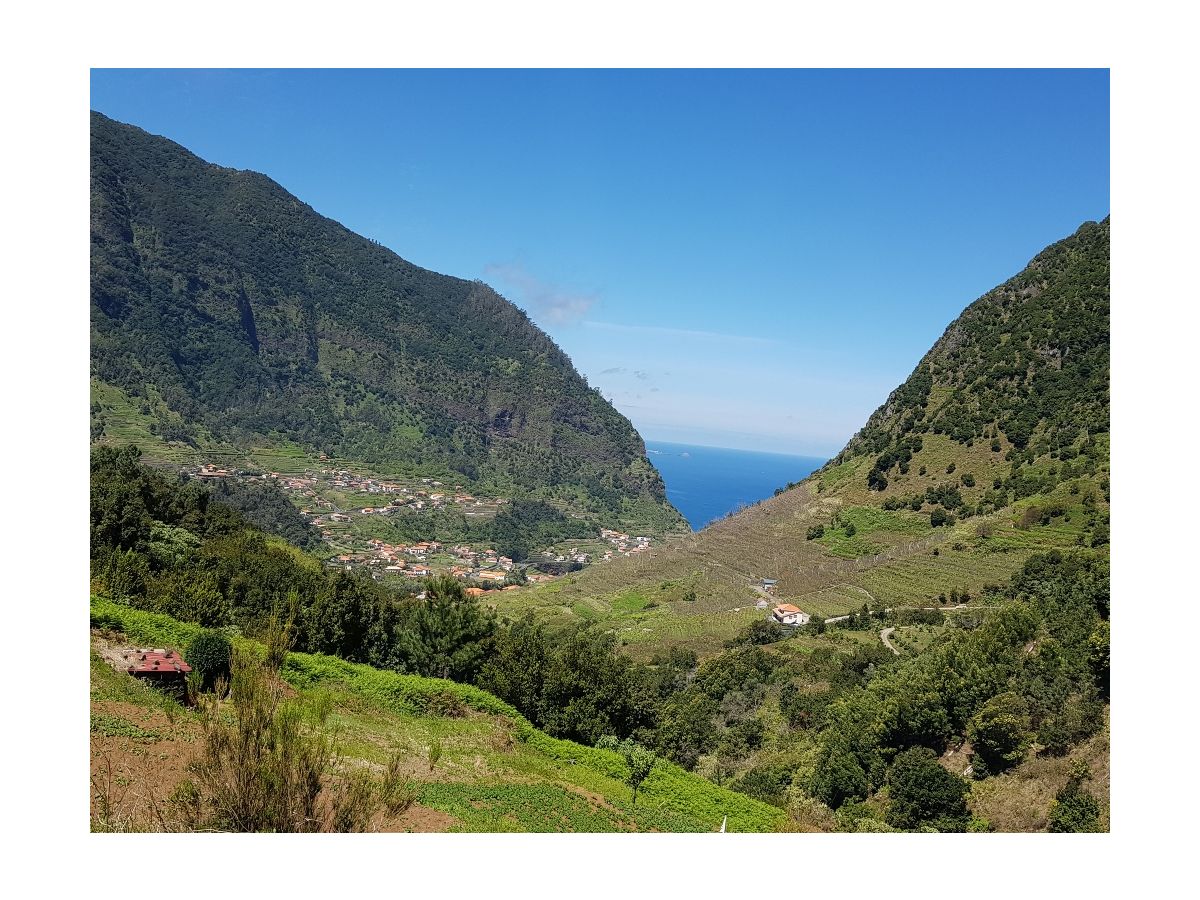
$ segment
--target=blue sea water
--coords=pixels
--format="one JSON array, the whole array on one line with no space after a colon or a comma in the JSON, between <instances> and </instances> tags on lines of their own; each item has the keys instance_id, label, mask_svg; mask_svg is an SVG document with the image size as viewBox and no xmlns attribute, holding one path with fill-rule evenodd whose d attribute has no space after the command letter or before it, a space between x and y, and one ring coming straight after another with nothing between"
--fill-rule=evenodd
<instances>
[{"instance_id":1,"label":"blue sea water","mask_svg":"<svg viewBox=\"0 0 1200 900\"><path fill-rule=\"evenodd\" d=\"M777 488L801 480L824 464L826 460L819 458L652 441L646 441L649 459L658 468L665 482L668 498L696 531L734 510L772 496Z\"/></svg>"}]
</instances>

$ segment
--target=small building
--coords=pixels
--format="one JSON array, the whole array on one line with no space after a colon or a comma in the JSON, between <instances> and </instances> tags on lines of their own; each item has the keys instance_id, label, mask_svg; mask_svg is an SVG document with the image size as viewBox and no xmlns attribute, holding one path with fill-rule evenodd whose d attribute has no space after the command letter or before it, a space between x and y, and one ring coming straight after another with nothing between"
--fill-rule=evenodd
<instances>
[{"instance_id":1,"label":"small building","mask_svg":"<svg viewBox=\"0 0 1200 900\"><path fill-rule=\"evenodd\" d=\"M766 599L759 599L756 604L756 608L760 610L766 609L769 605Z\"/></svg>"},{"instance_id":2,"label":"small building","mask_svg":"<svg viewBox=\"0 0 1200 900\"><path fill-rule=\"evenodd\" d=\"M132 676L163 690L181 697L186 694L186 679L192 669L177 652L161 649L135 649L126 651L123 655L128 664L126 670Z\"/></svg>"},{"instance_id":3,"label":"small building","mask_svg":"<svg viewBox=\"0 0 1200 900\"><path fill-rule=\"evenodd\" d=\"M760 584L763 589L769 592L774 592L777 583L777 579L769 578L762 578Z\"/></svg>"},{"instance_id":4,"label":"small building","mask_svg":"<svg viewBox=\"0 0 1200 900\"><path fill-rule=\"evenodd\" d=\"M797 607L791 604L781 604L772 609L772 615L775 620L781 624L793 626L797 626L807 624L810 620L810 615L802 611Z\"/></svg>"}]
</instances>

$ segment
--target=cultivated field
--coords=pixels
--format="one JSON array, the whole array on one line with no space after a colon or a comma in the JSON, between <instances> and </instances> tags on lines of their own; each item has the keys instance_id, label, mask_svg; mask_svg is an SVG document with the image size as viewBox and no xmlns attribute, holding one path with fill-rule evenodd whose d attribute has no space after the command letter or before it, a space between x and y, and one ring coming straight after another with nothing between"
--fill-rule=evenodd
<instances>
[{"instance_id":1,"label":"cultivated field","mask_svg":"<svg viewBox=\"0 0 1200 900\"><path fill-rule=\"evenodd\" d=\"M415 803L401 814L378 814L371 827L383 831L715 831L727 815L729 831L770 831L785 826L784 811L715 785L661 760L639 791L636 808L625 781L625 764L617 754L553 738L538 730L505 703L481 690L447 681L400 675L317 655L290 654L282 673L298 700L329 711L323 727L334 736L342 759L340 772L381 773L389 756L399 749L406 759L404 775L415 783ZM91 670L92 828L126 830L161 830L170 823L171 798L204 741L200 717L112 668L99 654L106 641L181 648L198 627L92 598L93 649Z\"/></svg>"}]
</instances>

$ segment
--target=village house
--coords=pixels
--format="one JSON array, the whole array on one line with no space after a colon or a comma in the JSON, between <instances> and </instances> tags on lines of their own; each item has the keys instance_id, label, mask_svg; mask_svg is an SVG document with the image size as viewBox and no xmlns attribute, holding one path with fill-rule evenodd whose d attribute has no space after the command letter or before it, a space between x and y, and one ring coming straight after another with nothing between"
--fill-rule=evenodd
<instances>
[{"instance_id":1,"label":"village house","mask_svg":"<svg viewBox=\"0 0 1200 900\"><path fill-rule=\"evenodd\" d=\"M776 621L783 625L794 626L806 625L810 620L810 615L802 611L797 607L791 604L781 604L772 609L772 615Z\"/></svg>"}]
</instances>

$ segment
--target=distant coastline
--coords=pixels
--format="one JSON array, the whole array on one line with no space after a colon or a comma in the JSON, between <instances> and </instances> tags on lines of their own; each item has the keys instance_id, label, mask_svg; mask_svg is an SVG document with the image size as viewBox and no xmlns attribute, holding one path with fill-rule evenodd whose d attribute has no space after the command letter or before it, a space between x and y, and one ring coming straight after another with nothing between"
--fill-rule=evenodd
<instances>
[{"instance_id":1,"label":"distant coastline","mask_svg":"<svg viewBox=\"0 0 1200 900\"><path fill-rule=\"evenodd\" d=\"M696 531L729 513L772 496L776 490L806 477L826 462L824 458L711 447L670 442L646 440L646 447L650 459L663 476L668 498Z\"/></svg>"}]
</instances>

